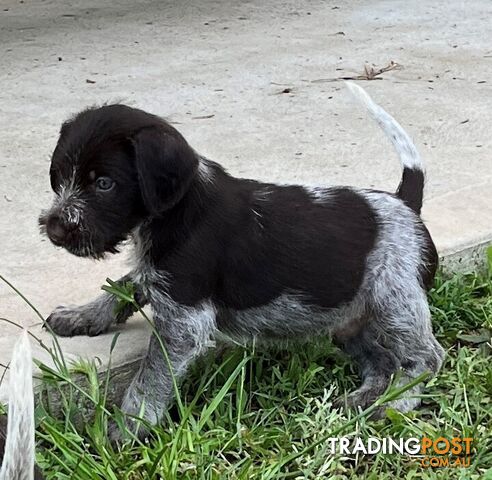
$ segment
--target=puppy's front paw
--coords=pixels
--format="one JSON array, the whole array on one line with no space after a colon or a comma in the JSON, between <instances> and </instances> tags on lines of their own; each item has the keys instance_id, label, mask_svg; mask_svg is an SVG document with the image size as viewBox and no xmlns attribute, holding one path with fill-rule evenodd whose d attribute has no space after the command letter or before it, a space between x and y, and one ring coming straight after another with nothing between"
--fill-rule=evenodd
<instances>
[{"instance_id":1,"label":"puppy's front paw","mask_svg":"<svg viewBox=\"0 0 492 480\"><path fill-rule=\"evenodd\" d=\"M125 436L119 427L116 422L112 421L108 424L108 432L107 430L109 440L113 448L117 449L121 447L124 443L126 439Z\"/></svg>"},{"instance_id":2,"label":"puppy's front paw","mask_svg":"<svg viewBox=\"0 0 492 480\"><path fill-rule=\"evenodd\" d=\"M137 419L131 419L127 418L122 429L116 422L112 421L108 424L108 435L111 445L115 448L121 447L125 443L137 439L141 441L145 440L149 435L149 429L145 426L143 422Z\"/></svg>"},{"instance_id":3,"label":"puppy's front paw","mask_svg":"<svg viewBox=\"0 0 492 480\"><path fill-rule=\"evenodd\" d=\"M100 323L97 318L95 319L91 318L83 308L74 306L59 306L48 317L45 322L55 334L62 336L88 335L91 336L99 335L107 330L107 325Z\"/></svg>"}]
</instances>

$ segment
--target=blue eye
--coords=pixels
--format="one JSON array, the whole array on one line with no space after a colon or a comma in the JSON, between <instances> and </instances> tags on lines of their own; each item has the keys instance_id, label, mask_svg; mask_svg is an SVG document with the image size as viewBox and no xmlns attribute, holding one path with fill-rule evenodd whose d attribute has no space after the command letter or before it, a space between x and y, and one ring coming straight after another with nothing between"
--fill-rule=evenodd
<instances>
[{"instance_id":1,"label":"blue eye","mask_svg":"<svg viewBox=\"0 0 492 480\"><path fill-rule=\"evenodd\" d=\"M114 182L111 178L102 176L96 179L96 186L97 190L102 191L108 191L112 189L114 185Z\"/></svg>"}]
</instances>

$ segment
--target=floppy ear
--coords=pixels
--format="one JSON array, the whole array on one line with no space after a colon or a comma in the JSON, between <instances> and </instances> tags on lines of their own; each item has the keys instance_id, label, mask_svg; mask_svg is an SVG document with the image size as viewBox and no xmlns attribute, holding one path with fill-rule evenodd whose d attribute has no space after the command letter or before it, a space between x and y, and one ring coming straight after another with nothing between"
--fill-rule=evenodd
<instances>
[{"instance_id":1,"label":"floppy ear","mask_svg":"<svg viewBox=\"0 0 492 480\"><path fill-rule=\"evenodd\" d=\"M168 131L163 127L144 128L133 137L136 159L136 166L140 188L145 207L153 215L159 214L172 207L181 199L188 189L198 169L198 160L194 152L181 135L176 131Z\"/></svg>"}]
</instances>

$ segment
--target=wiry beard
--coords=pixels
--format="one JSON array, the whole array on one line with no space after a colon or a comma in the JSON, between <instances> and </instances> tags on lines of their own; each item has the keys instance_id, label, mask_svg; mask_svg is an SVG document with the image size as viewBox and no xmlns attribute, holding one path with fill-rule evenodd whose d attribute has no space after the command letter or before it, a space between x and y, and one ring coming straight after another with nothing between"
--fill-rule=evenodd
<instances>
[{"instance_id":1,"label":"wiry beard","mask_svg":"<svg viewBox=\"0 0 492 480\"><path fill-rule=\"evenodd\" d=\"M87 258L91 258L97 260L103 259L106 253L105 251L99 252L93 249L93 246L89 244L85 245L67 245L62 247L70 253L78 257Z\"/></svg>"},{"instance_id":2,"label":"wiry beard","mask_svg":"<svg viewBox=\"0 0 492 480\"><path fill-rule=\"evenodd\" d=\"M87 230L79 230L77 235L80 239L72 239L61 245L54 245L57 247L61 248L78 257L87 258L91 258L95 260L100 260L104 258L109 254L116 254L120 252L119 245L123 242L127 240L127 236L121 236L105 243L97 246L93 240L93 235ZM49 238L47 234L47 228L45 224L40 224L40 233Z\"/></svg>"},{"instance_id":3,"label":"wiry beard","mask_svg":"<svg viewBox=\"0 0 492 480\"><path fill-rule=\"evenodd\" d=\"M96 248L92 242L90 241L73 245L75 244L68 244L63 246L68 252L76 256L80 257L91 258L95 260L100 260L105 258L109 254L115 254L120 253L119 244L123 242L127 238L122 238L118 240L107 244L102 248Z\"/></svg>"}]
</instances>

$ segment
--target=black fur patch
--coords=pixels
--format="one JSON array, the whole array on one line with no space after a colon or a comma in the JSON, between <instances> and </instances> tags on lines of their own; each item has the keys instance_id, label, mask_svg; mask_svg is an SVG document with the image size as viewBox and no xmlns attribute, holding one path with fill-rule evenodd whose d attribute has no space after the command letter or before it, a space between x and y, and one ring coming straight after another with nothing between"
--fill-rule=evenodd
<instances>
[{"instance_id":1,"label":"black fur patch","mask_svg":"<svg viewBox=\"0 0 492 480\"><path fill-rule=\"evenodd\" d=\"M220 166L209 162L213 183L196 181L180 204L152 221L147 228L153 242L152 259L157 268L168 273L172 279L169 294L178 303L192 305L208 297L221 306L236 309L242 309L264 305L283 293L293 292L302 296L308 303L329 309L352 300L360 285L364 274L365 260L375 241L377 227L372 210L362 197L349 188L333 188L324 202L315 201L302 186L281 186L230 177Z\"/></svg>"}]
</instances>

